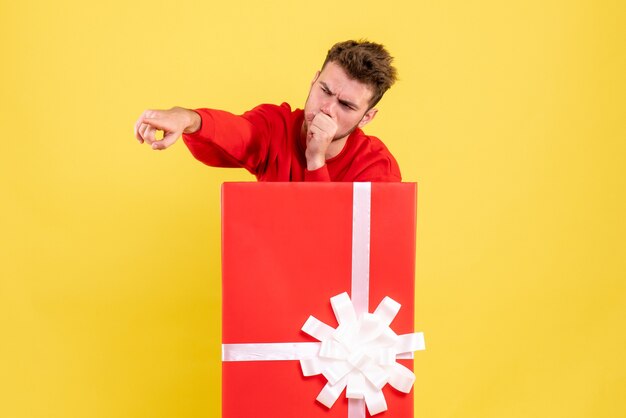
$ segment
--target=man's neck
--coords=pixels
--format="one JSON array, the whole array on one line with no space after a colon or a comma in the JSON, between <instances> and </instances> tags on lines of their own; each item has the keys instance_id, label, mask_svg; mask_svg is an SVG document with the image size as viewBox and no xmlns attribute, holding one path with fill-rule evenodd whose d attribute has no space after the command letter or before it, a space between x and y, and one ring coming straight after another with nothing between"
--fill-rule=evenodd
<instances>
[{"instance_id":1,"label":"man's neck","mask_svg":"<svg viewBox=\"0 0 626 418\"><path fill-rule=\"evenodd\" d=\"M348 136L345 136L345 137L338 139L332 141L329 146L326 153L326 160L336 157L343 149L345 146L347 142Z\"/></svg>"}]
</instances>

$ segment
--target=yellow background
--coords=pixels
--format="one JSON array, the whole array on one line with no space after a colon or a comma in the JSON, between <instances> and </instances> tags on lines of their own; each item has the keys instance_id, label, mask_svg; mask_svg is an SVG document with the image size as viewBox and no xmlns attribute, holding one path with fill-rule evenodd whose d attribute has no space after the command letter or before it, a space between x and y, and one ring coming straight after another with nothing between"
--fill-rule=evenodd
<instances>
[{"instance_id":1,"label":"yellow background","mask_svg":"<svg viewBox=\"0 0 626 418\"><path fill-rule=\"evenodd\" d=\"M1 245L0 258L0 418L61 417L217 417L220 411L220 183L254 179L244 171L211 169L193 160L181 141L163 153L138 145L132 134L133 123L144 108L215 107L239 113L261 102L304 104L309 82L333 42L362 36L386 44L395 57L401 78L379 105L380 113L366 131L382 138L399 160L405 180L419 182L416 329L425 331L428 349L416 355L416 417L626 417L626 220L626 10L623 1L328 1L157 2L1 1L0 6Z\"/></svg>"}]
</instances>

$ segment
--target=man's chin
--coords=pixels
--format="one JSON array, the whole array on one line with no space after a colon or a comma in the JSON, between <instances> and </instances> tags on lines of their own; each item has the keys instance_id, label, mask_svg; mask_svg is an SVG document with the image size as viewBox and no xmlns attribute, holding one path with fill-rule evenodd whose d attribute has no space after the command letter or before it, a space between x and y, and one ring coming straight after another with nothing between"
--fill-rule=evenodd
<instances>
[{"instance_id":1,"label":"man's chin","mask_svg":"<svg viewBox=\"0 0 626 418\"><path fill-rule=\"evenodd\" d=\"M350 136L358 127L358 125L355 125L354 127L345 133L339 134L334 136L336 137L333 138L333 142L344 138Z\"/></svg>"}]
</instances>

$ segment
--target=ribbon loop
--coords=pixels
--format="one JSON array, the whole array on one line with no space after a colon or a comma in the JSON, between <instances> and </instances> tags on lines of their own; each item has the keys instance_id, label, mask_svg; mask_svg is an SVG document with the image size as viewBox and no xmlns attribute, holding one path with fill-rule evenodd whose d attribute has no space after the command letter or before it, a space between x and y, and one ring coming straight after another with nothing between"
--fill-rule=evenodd
<instances>
[{"instance_id":1,"label":"ribbon loop","mask_svg":"<svg viewBox=\"0 0 626 418\"><path fill-rule=\"evenodd\" d=\"M399 336L396 343L394 347L397 353L404 353L425 350L425 346L424 337L422 332L417 332L419 333L405 334Z\"/></svg>"},{"instance_id":2,"label":"ribbon loop","mask_svg":"<svg viewBox=\"0 0 626 418\"><path fill-rule=\"evenodd\" d=\"M319 358L312 358L308 359L301 359L300 362L301 368L304 376L310 376L317 375L321 374L323 367Z\"/></svg>"},{"instance_id":3,"label":"ribbon loop","mask_svg":"<svg viewBox=\"0 0 626 418\"><path fill-rule=\"evenodd\" d=\"M354 324L357 320L357 316L352 302L347 292L331 297L331 306L339 324Z\"/></svg>"},{"instance_id":4,"label":"ribbon loop","mask_svg":"<svg viewBox=\"0 0 626 418\"><path fill-rule=\"evenodd\" d=\"M378 306L375 311L374 314L378 316L385 325L389 326L401 308L401 304L388 297L385 297Z\"/></svg>"},{"instance_id":5,"label":"ribbon loop","mask_svg":"<svg viewBox=\"0 0 626 418\"><path fill-rule=\"evenodd\" d=\"M372 416L387 410L387 404L382 391L376 389L366 384L366 388L364 393L364 397L367 408L369 412Z\"/></svg>"},{"instance_id":6,"label":"ribbon loop","mask_svg":"<svg viewBox=\"0 0 626 418\"><path fill-rule=\"evenodd\" d=\"M369 382L378 390L382 389L387 382L389 378L389 374L383 369L377 365L371 362L365 367L360 369Z\"/></svg>"},{"instance_id":7,"label":"ribbon loop","mask_svg":"<svg viewBox=\"0 0 626 418\"><path fill-rule=\"evenodd\" d=\"M395 363L386 369L390 371L389 384L397 390L405 393L409 393L415 381L415 376L413 372L409 369L399 363Z\"/></svg>"},{"instance_id":8,"label":"ribbon loop","mask_svg":"<svg viewBox=\"0 0 626 418\"><path fill-rule=\"evenodd\" d=\"M333 328L314 317L310 315L309 317L301 329L303 331L314 338L320 341L327 339L332 335L335 330Z\"/></svg>"},{"instance_id":9,"label":"ribbon loop","mask_svg":"<svg viewBox=\"0 0 626 418\"><path fill-rule=\"evenodd\" d=\"M327 383L322 390L318 395L319 396L315 399L330 409L339 397L343 391L347 384L347 378L345 378L335 384Z\"/></svg>"},{"instance_id":10,"label":"ribbon loop","mask_svg":"<svg viewBox=\"0 0 626 418\"><path fill-rule=\"evenodd\" d=\"M322 373L325 378L333 385L337 384L337 383L348 375L353 368L352 366L345 362L337 362L330 366L326 368Z\"/></svg>"}]
</instances>

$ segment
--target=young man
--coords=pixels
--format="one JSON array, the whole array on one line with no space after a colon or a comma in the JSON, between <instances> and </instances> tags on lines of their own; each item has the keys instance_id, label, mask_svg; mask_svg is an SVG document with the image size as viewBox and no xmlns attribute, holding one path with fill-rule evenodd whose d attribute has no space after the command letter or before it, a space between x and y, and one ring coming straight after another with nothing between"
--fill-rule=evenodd
<instances>
[{"instance_id":1,"label":"young man","mask_svg":"<svg viewBox=\"0 0 626 418\"><path fill-rule=\"evenodd\" d=\"M181 136L191 152L197 159L210 166L245 168L261 181L401 181L400 170L394 158L378 138L365 135L361 129L374 118L377 112L375 106L395 81L397 72L391 64L392 58L382 45L363 41L346 41L334 45L329 51L321 70L315 73L304 109L292 110L286 102L281 105L261 105L239 116L221 110L201 109L191 110L178 107L167 110L145 110L135 125L135 135L140 143L146 142L155 150L167 149ZM165 132L162 140L155 140L156 130Z\"/></svg>"}]
</instances>

